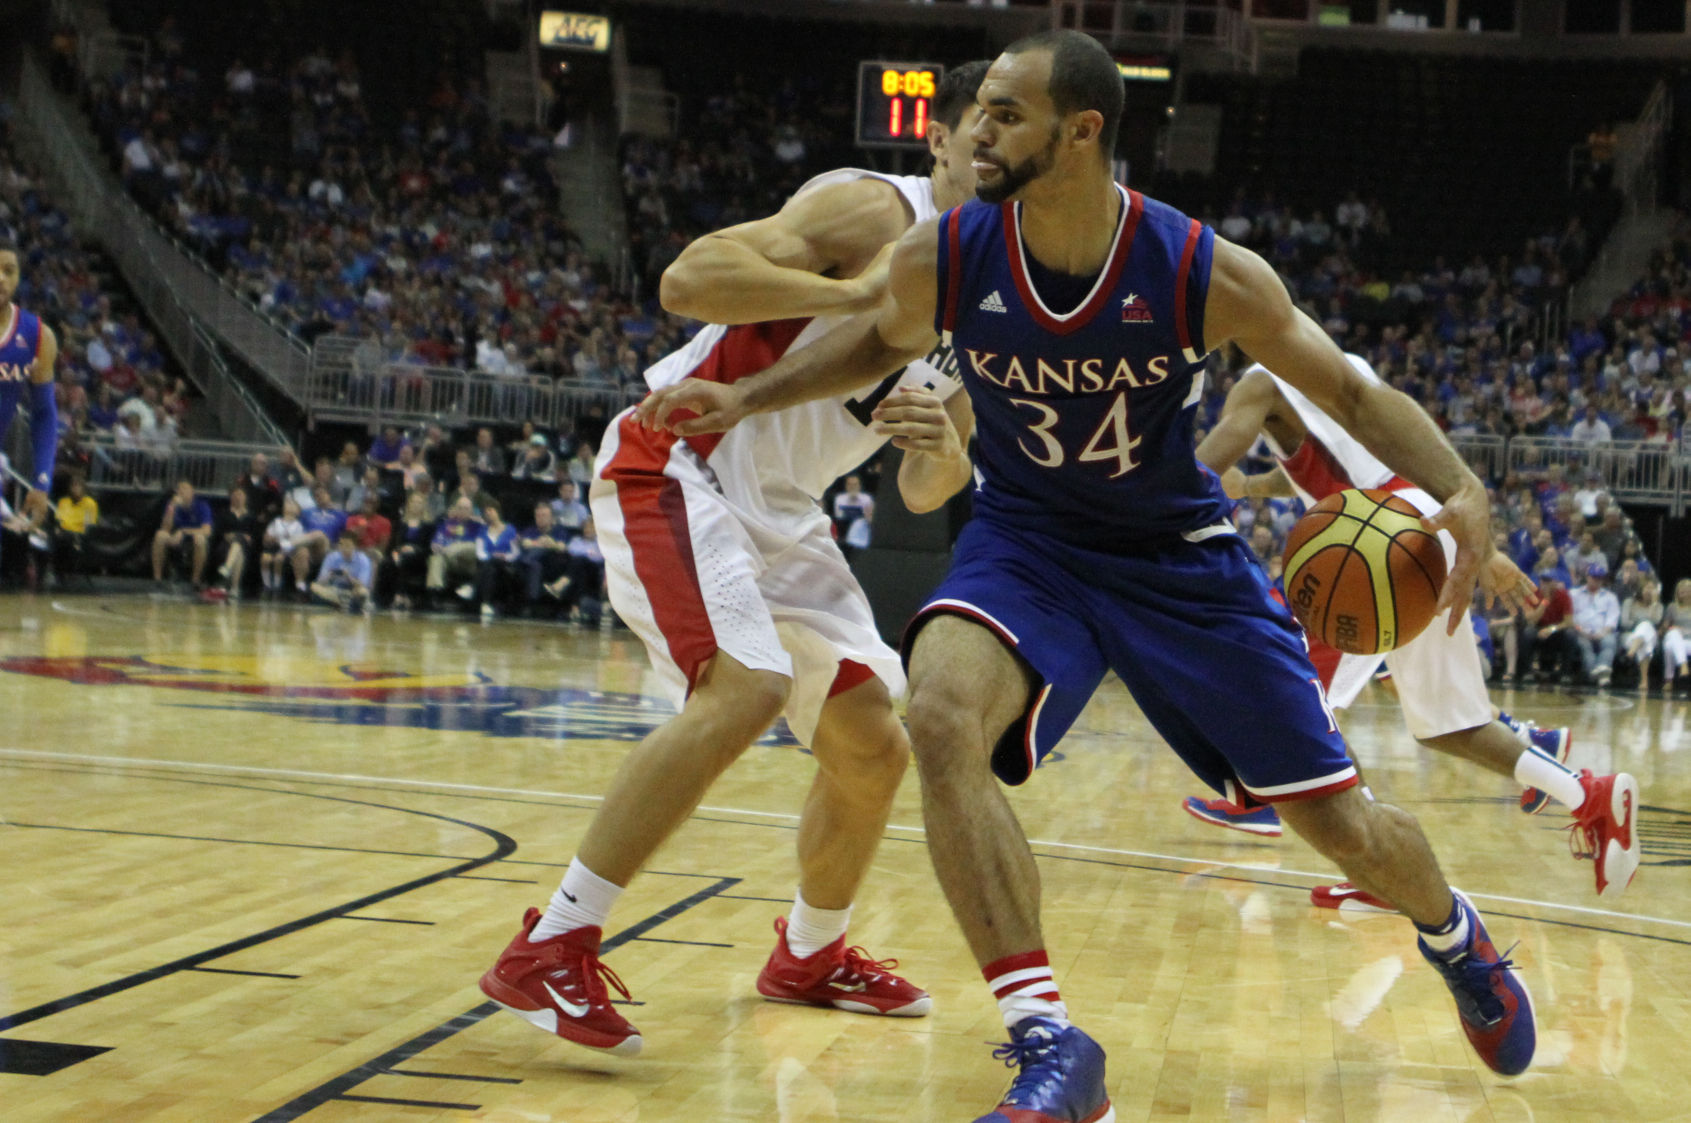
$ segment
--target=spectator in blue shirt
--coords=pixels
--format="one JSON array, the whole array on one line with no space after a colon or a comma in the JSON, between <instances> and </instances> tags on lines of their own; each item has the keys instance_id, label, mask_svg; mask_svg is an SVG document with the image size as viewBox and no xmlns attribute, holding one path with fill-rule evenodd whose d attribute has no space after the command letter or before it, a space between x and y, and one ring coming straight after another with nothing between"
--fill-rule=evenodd
<instances>
[{"instance_id":1,"label":"spectator in blue shirt","mask_svg":"<svg viewBox=\"0 0 1691 1123\"><path fill-rule=\"evenodd\" d=\"M504 522L498 502L490 499L481 508L485 522L476 538L476 556L477 564L476 593L482 616L487 619L495 615L495 601L504 598L507 602L517 574L517 565L522 555L522 546L515 528Z\"/></svg>"},{"instance_id":2,"label":"spectator in blue shirt","mask_svg":"<svg viewBox=\"0 0 1691 1123\"><path fill-rule=\"evenodd\" d=\"M534 524L523 532L521 538L521 567L527 604L532 608L539 604L542 592L555 599L561 595L569 566L567 548L571 535L557 525L552 504L541 502L534 509Z\"/></svg>"},{"instance_id":3,"label":"spectator in blue shirt","mask_svg":"<svg viewBox=\"0 0 1691 1123\"><path fill-rule=\"evenodd\" d=\"M554 523L565 540L575 537L590 516L587 506L578 498L578 486L573 479L566 478L558 482L557 496L550 504Z\"/></svg>"},{"instance_id":4,"label":"spectator in blue shirt","mask_svg":"<svg viewBox=\"0 0 1691 1123\"><path fill-rule=\"evenodd\" d=\"M399 468L400 448L407 443L396 426L387 426L373 442L366 456L368 462L384 469L392 470Z\"/></svg>"},{"instance_id":5,"label":"spectator in blue shirt","mask_svg":"<svg viewBox=\"0 0 1691 1123\"><path fill-rule=\"evenodd\" d=\"M300 521L305 533L296 546L296 556L303 556L304 562L296 565L296 572L307 571L317 567L331 551L333 543L337 541L346 527L347 514L333 505L332 498L327 486L319 485L311 491L315 506L301 511ZM305 591L302 581L299 585L301 592Z\"/></svg>"},{"instance_id":6,"label":"spectator in blue shirt","mask_svg":"<svg viewBox=\"0 0 1691 1123\"><path fill-rule=\"evenodd\" d=\"M336 548L325 557L316 580L311 587L311 593L320 600L351 613L361 612L371 604L369 596L371 583L372 565L370 557L358 548L357 540L352 534L343 533L337 538Z\"/></svg>"},{"instance_id":7,"label":"spectator in blue shirt","mask_svg":"<svg viewBox=\"0 0 1691 1123\"><path fill-rule=\"evenodd\" d=\"M1602 687L1608 684L1618 643L1619 605L1616 595L1607 588L1608 570L1602 562L1594 562L1585 570L1585 584L1571 593L1573 608L1573 626L1586 680Z\"/></svg>"},{"instance_id":8,"label":"spectator in blue shirt","mask_svg":"<svg viewBox=\"0 0 1691 1123\"><path fill-rule=\"evenodd\" d=\"M155 534L153 544L153 575L156 582L163 583L167 552L192 544L192 583L198 589L202 584L203 571L207 560L214 519L210 506L203 498L197 497L192 482L183 478L177 485L175 494L167 506L159 529Z\"/></svg>"}]
</instances>

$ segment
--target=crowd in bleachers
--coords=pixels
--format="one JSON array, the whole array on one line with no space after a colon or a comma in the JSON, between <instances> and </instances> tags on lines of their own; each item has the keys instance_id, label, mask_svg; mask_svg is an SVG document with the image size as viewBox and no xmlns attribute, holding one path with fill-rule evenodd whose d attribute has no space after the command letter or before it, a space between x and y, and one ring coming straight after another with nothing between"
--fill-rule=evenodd
<instances>
[{"instance_id":1,"label":"crowd in bleachers","mask_svg":"<svg viewBox=\"0 0 1691 1123\"><path fill-rule=\"evenodd\" d=\"M385 128L364 109L362 79L350 54L307 53L285 69L235 62L223 76L202 75L183 56L161 53L156 60L89 88L87 103L132 195L262 309L307 338L331 332L379 340L389 360L617 386L637 382L642 360L662 329L607 287L602 264L584 260L579 238L558 213L549 135L495 120L476 81L443 81L426 103ZM257 139L269 135L289 138L281 149L267 150Z\"/></svg>"},{"instance_id":2,"label":"crowd in bleachers","mask_svg":"<svg viewBox=\"0 0 1691 1123\"><path fill-rule=\"evenodd\" d=\"M1457 263L1436 255L1422 267L1391 279L1357 264L1372 242L1390 237L1389 219L1376 203L1363 203L1353 192L1328 216L1319 211L1300 219L1287 208L1238 200L1216 226L1222 234L1257 249L1273 261L1302 304L1345 349L1367 358L1384 380L1413 397L1450 433L1561 436L1601 443L1613 440L1671 440L1684 429L1688 393L1687 340L1691 339L1685 241L1677 240L1640 284L1605 317L1590 317L1541 351L1537 343L1542 305L1565 294L1568 273L1580 268L1593 251L1576 218L1562 231L1531 240L1518 258ZM1211 425L1243 359L1227 354L1216 359L1203 421Z\"/></svg>"},{"instance_id":3,"label":"crowd in bleachers","mask_svg":"<svg viewBox=\"0 0 1691 1123\"><path fill-rule=\"evenodd\" d=\"M209 599L263 598L327 603L352 612L399 609L479 611L482 616L530 615L598 625L603 617L603 560L585 498L595 450L584 438L552 438L529 427L510 444L498 443L490 429L480 429L468 443L456 444L438 424L412 435L388 427L365 446L348 440L337 457L320 457L307 469L290 448L281 448L274 460L259 452L231 491L228 510L216 514L187 481L178 482L153 540L153 576L164 585L175 567Z\"/></svg>"},{"instance_id":4,"label":"crowd in bleachers","mask_svg":"<svg viewBox=\"0 0 1691 1123\"><path fill-rule=\"evenodd\" d=\"M1505 480L1493 514L1497 543L1540 587L1540 602L1521 612L1495 607L1487 618L1476 603L1476 618L1485 620L1481 638L1495 677L1517 683L1529 680L1599 686L1650 686L1653 682L1681 692L1691 689L1686 643L1691 630L1691 579L1682 580L1666 592L1631 521L1593 473L1580 480L1569 480L1558 466L1533 476Z\"/></svg>"}]
</instances>

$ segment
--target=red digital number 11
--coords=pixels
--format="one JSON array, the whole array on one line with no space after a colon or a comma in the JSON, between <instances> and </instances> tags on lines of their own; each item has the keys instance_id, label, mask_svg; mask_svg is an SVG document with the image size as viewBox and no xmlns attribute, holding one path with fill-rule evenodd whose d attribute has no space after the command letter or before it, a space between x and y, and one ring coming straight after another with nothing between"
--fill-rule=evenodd
<instances>
[{"instance_id":1,"label":"red digital number 11","mask_svg":"<svg viewBox=\"0 0 1691 1123\"><path fill-rule=\"evenodd\" d=\"M929 100L925 98L915 98L913 107L911 135L919 138L924 136L928 120ZM902 135L904 115L903 98L895 97L889 101L889 135L895 137Z\"/></svg>"}]
</instances>

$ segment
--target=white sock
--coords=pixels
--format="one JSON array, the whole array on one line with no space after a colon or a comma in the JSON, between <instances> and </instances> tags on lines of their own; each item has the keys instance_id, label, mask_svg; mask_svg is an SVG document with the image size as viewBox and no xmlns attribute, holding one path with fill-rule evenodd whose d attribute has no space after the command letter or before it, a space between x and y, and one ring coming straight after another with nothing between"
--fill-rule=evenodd
<instances>
[{"instance_id":1,"label":"white sock","mask_svg":"<svg viewBox=\"0 0 1691 1123\"><path fill-rule=\"evenodd\" d=\"M1467 945L1471 931L1467 910L1453 894L1452 916L1437 929L1432 929L1417 923L1421 938L1434 953L1447 954Z\"/></svg>"},{"instance_id":2,"label":"white sock","mask_svg":"<svg viewBox=\"0 0 1691 1123\"><path fill-rule=\"evenodd\" d=\"M577 859L573 859L557 890L553 895L544 914L530 935L530 941L537 941L584 927L603 927L611 909L624 889L596 875Z\"/></svg>"},{"instance_id":3,"label":"white sock","mask_svg":"<svg viewBox=\"0 0 1691 1123\"><path fill-rule=\"evenodd\" d=\"M816 908L805 903L801 890L796 894L794 904L788 918L786 939L789 950L798 958L807 958L844 936L847 929L852 909L850 905L843 909L829 910Z\"/></svg>"},{"instance_id":4,"label":"white sock","mask_svg":"<svg viewBox=\"0 0 1691 1123\"><path fill-rule=\"evenodd\" d=\"M1577 810L1584 802L1585 792L1578 775L1536 748L1529 747L1518 757L1514 771L1515 779L1524 786L1540 789L1572 810Z\"/></svg>"},{"instance_id":5,"label":"white sock","mask_svg":"<svg viewBox=\"0 0 1691 1123\"><path fill-rule=\"evenodd\" d=\"M1013 994L997 1001L1006 1027L1010 1029L1026 1018L1035 1017L1047 1019L1057 1023L1060 1029L1068 1028L1071 1024L1065 1001L1036 998L1020 994Z\"/></svg>"}]
</instances>

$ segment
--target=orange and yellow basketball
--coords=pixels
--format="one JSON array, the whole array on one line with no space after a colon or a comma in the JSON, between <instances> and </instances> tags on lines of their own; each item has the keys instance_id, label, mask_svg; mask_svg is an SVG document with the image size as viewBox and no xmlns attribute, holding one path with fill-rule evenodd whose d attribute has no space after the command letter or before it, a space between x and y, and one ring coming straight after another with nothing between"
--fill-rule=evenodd
<instances>
[{"instance_id":1,"label":"orange and yellow basketball","mask_svg":"<svg viewBox=\"0 0 1691 1123\"><path fill-rule=\"evenodd\" d=\"M1432 620L1446 576L1445 552L1436 535L1422 528L1420 512L1404 498L1382 490L1347 490L1319 501L1291 530L1284 550L1284 587L1290 609L1311 635L1347 654L1385 653L1414 639Z\"/></svg>"}]
</instances>

